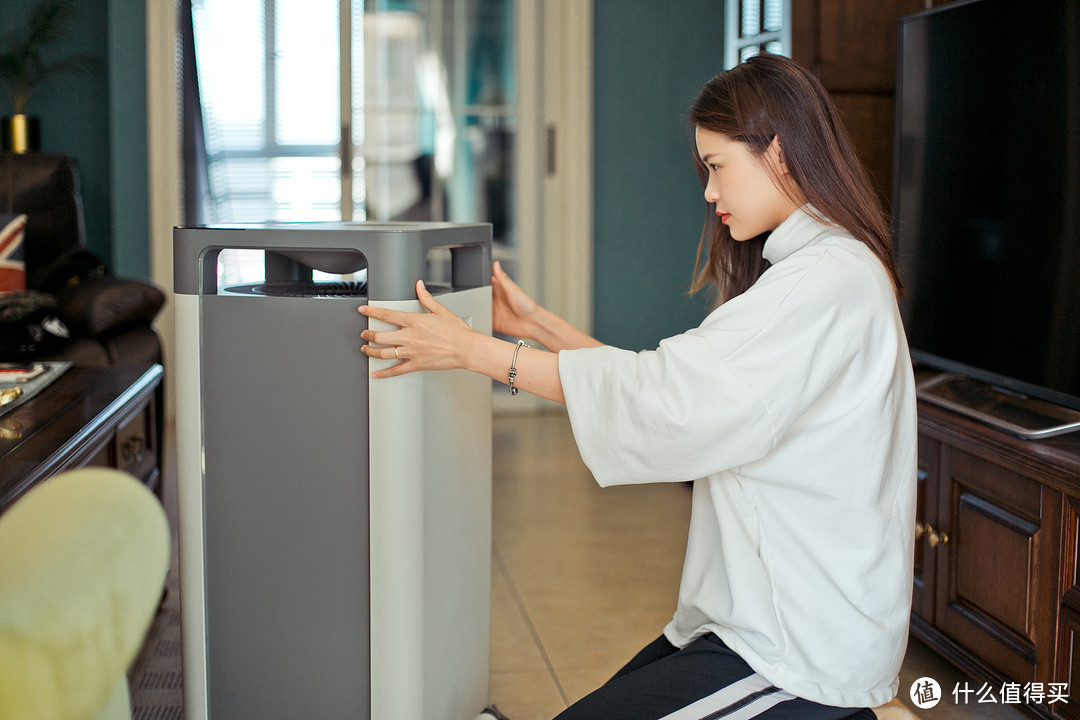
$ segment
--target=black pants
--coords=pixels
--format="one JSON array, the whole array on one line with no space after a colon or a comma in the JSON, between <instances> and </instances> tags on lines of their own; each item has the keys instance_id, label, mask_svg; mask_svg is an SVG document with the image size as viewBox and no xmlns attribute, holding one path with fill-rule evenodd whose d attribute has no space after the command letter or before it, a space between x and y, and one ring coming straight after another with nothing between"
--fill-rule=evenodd
<instances>
[{"instance_id":1,"label":"black pants","mask_svg":"<svg viewBox=\"0 0 1080 720\"><path fill-rule=\"evenodd\" d=\"M555 720L720 720L745 720L750 717L770 720L872 720L876 717L870 709L846 708L823 705L793 696L771 685L714 635L709 634L679 650L662 636L644 649L603 686L560 714Z\"/></svg>"}]
</instances>

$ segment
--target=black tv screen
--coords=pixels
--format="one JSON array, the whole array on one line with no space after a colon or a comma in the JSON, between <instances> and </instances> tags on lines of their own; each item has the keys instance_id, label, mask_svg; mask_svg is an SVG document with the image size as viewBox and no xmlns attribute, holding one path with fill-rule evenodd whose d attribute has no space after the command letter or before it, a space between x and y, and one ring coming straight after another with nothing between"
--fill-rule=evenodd
<instances>
[{"instance_id":1,"label":"black tv screen","mask_svg":"<svg viewBox=\"0 0 1080 720\"><path fill-rule=\"evenodd\" d=\"M893 218L897 255L907 292L900 304L914 360L974 378L1005 389L1080 410L1080 45L1079 0L975 0L952 4L901 19L899 41Z\"/></svg>"}]
</instances>

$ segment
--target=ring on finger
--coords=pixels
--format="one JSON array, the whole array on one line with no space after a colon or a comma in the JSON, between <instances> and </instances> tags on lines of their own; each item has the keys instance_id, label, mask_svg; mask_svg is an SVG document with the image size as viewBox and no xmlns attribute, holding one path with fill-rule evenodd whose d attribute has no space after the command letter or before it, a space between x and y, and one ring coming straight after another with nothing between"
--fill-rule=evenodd
<instances>
[{"instance_id":1,"label":"ring on finger","mask_svg":"<svg viewBox=\"0 0 1080 720\"><path fill-rule=\"evenodd\" d=\"M395 345L394 351L394 355L396 360L400 360L399 352L399 348Z\"/></svg>"}]
</instances>

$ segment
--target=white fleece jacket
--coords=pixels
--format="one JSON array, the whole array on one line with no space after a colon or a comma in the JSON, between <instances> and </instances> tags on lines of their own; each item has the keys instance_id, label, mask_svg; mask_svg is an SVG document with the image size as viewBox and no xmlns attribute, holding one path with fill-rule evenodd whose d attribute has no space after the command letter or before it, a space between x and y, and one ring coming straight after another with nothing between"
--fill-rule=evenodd
<instances>
[{"instance_id":1,"label":"white fleece jacket","mask_svg":"<svg viewBox=\"0 0 1080 720\"><path fill-rule=\"evenodd\" d=\"M876 706L894 698L906 645L912 588L917 423L912 367L894 293L884 267L865 246L842 231L825 227L800 209L772 232L762 251L772 265L749 291L719 307L696 329L663 341L657 350L636 353L605 347L560 352L559 370L573 430L581 455L600 485L694 480L691 522L677 609L664 634L678 647L712 631L770 682L799 697L836 706Z\"/></svg>"}]
</instances>

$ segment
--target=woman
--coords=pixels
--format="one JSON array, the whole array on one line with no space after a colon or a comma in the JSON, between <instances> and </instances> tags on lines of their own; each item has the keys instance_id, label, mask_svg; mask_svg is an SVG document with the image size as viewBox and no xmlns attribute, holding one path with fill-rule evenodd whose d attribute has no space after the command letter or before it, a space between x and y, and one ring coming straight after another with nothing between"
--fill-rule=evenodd
<instances>
[{"instance_id":1,"label":"woman","mask_svg":"<svg viewBox=\"0 0 1080 720\"><path fill-rule=\"evenodd\" d=\"M466 368L565 404L582 457L600 484L694 481L691 523L676 612L661 636L602 687L567 710L558 718L840 718L858 715L895 697L906 642L912 583L916 426L912 371L896 301L900 289L884 214L823 87L812 76L787 58L762 54L709 81L691 109L699 168L710 213L699 247L694 289L715 283L721 303L698 328L663 341L657 350L637 354L606 347L534 304L496 265L492 280L496 330L541 341L547 350L518 346L473 332L418 285L418 296L430 313L408 314L364 307L360 312L402 328L386 332L364 331L368 356L402 361L374 375L386 377L419 370Z\"/></svg>"}]
</instances>

